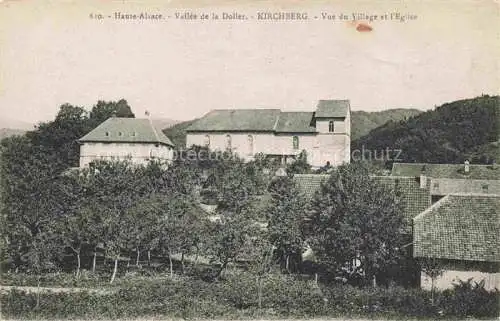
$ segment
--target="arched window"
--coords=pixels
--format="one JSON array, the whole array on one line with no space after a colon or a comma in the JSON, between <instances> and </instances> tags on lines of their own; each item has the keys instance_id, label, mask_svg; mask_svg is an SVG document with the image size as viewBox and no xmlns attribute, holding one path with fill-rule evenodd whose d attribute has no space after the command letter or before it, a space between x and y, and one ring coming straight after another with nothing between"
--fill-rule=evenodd
<instances>
[{"instance_id":1,"label":"arched window","mask_svg":"<svg viewBox=\"0 0 500 321\"><path fill-rule=\"evenodd\" d=\"M248 138L248 153L249 155L253 155L254 151L254 144L253 137L252 135L248 135L247 140Z\"/></svg>"},{"instance_id":2,"label":"arched window","mask_svg":"<svg viewBox=\"0 0 500 321\"><path fill-rule=\"evenodd\" d=\"M204 140L204 145L205 147L209 147L210 145L210 137L209 135L205 135Z\"/></svg>"},{"instance_id":3,"label":"arched window","mask_svg":"<svg viewBox=\"0 0 500 321\"><path fill-rule=\"evenodd\" d=\"M231 137L228 133L226 136L226 148L227 150L231 150L232 148L232 144Z\"/></svg>"},{"instance_id":4,"label":"arched window","mask_svg":"<svg viewBox=\"0 0 500 321\"><path fill-rule=\"evenodd\" d=\"M299 137L297 136L293 136L293 149L295 150L299 149Z\"/></svg>"},{"instance_id":5,"label":"arched window","mask_svg":"<svg viewBox=\"0 0 500 321\"><path fill-rule=\"evenodd\" d=\"M332 120L330 121L329 122L329 132L334 132L334 121Z\"/></svg>"}]
</instances>

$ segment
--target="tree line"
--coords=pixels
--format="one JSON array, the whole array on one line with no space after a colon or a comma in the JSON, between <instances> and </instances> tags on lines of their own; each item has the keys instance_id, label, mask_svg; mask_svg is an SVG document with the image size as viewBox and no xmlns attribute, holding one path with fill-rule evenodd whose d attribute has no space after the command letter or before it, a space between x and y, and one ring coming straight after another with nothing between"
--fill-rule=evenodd
<instances>
[{"instance_id":1,"label":"tree line","mask_svg":"<svg viewBox=\"0 0 500 321\"><path fill-rule=\"evenodd\" d=\"M54 121L39 125L37 129L24 135L5 138L1 145L1 210L3 226L2 263L6 269L29 271L40 275L47 271L60 269L68 252L75 257L75 275L80 275L82 256L92 257L89 270L95 271L97 254L100 249L113 264L110 282L117 276L120 259L139 265L140 257L152 253L168 260L170 275L174 276L173 255L180 255L181 267L187 255L207 257L217 268L215 277L221 277L230 264L243 261L251 265L260 281L268 273L270 265L280 263L285 273L293 272L292 265L300 265L301 256L306 248L311 248L323 273L348 281L359 279L366 285L403 258L402 246L405 240L402 204L397 194L371 179L366 166L360 163L341 166L333 170L329 178L311 200L305 198L294 183L293 174L304 169L300 163L288 167L285 175L276 176L274 165L258 157L255 161L245 162L235 156L204 160L182 157L167 164L153 160L142 167L127 161L95 161L88 168L70 169L79 161L74 142L111 115L134 115L125 101L114 102L99 102L89 113L79 106L63 105ZM201 208L201 204L212 204L215 209L211 214ZM203 147L193 147L198 152Z\"/></svg>"}]
</instances>

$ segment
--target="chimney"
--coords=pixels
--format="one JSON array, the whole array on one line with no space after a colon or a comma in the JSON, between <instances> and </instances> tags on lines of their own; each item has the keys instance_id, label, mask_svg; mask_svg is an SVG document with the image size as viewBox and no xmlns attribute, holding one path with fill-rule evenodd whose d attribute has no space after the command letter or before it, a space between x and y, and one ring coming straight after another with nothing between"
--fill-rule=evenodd
<instances>
[{"instance_id":1,"label":"chimney","mask_svg":"<svg viewBox=\"0 0 500 321\"><path fill-rule=\"evenodd\" d=\"M425 165L424 165L421 170L420 177L420 188L423 189L427 187L427 178L425 174L426 174Z\"/></svg>"},{"instance_id":2,"label":"chimney","mask_svg":"<svg viewBox=\"0 0 500 321\"><path fill-rule=\"evenodd\" d=\"M468 174L470 170L470 166L469 166L470 164L468 160L465 160L464 165L464 171L467 175Z\"/></svg>"}]
</instances>

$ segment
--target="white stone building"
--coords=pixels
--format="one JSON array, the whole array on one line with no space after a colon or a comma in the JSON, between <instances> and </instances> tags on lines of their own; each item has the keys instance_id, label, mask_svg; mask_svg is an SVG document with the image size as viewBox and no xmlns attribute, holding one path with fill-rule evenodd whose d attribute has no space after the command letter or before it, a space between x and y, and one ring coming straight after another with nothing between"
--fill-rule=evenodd
<instances>
[{"instance_id":1,"label":"white stone building","mask_svg":"<svg viewBox=\"0 0 500 321\"><path fill-rule=\"evenodd\" d=\"M142 164L147 163L150 159L155 158L163 160L172 160L174 154L172 142L165 136L161 130L157 129L149 119L121 118L111 117L102 123L97 127L79 140L80 146L80 167L88 166L90 162L100 159L104 160L119 159L117 160L130 159L133 163Z\"/></svg>"},{"instance_id":2,"label":"white stone building","mask_svg":"<svg viewBox=\"0 0 500 321\"><path fill-rule=\"evenodd\" d=\"M230 150L245 160L252 160L257 153L274 156L287 160L294 158L300 154L303 149L307 152L307 160L314 167L320 167L325 165L329 162L332 166L350 162L350 138L351 128L350 105L348 100L319 100L315 112L283 112L278 109L239 109L213 110L197 121L187 129L186 144L188 148L193 145L206 146L213 150Z\"/></svg>"}]
</instances>

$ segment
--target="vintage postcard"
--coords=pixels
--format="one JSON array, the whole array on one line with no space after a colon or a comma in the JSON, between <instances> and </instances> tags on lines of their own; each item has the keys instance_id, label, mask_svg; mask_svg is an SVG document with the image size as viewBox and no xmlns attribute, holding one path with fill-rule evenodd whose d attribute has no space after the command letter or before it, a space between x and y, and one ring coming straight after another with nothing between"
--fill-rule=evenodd
<instances>
[{"instance_id":1,"label":"vintage postcard","mask_svg":"<svg viewBox=\"0 0 500 321\"><path fill-rule=\"evenodd\" d=\"M2 319L251 320L370 320L497 319L500 315L500 178L499 157L500 83L500 2L494 0L418 1L258 1L0 0L0 314Z\"/></svg>"}]
</instances>

